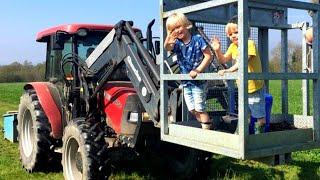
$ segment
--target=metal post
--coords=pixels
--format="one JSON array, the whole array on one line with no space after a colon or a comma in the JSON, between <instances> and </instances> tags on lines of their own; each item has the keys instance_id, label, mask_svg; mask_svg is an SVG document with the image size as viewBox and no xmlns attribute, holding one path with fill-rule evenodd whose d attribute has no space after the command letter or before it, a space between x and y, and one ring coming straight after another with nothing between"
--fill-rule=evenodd
<instances>
[{"instance_id":1,"label":"metal post","mask_svg":"<svg viewBox=\"0 0 320 180\"><path fill-rule=\"evenodd\" d=\"M319 52L320 48L319 37L320 14L319 10L314 13L313 20L313 38L314 36L313 43L313 68L313 72L317 74L317 79L314 79L313 84L313 100L314 116L313 121L314 135L314 139L315 141L319 141L320 137L320 129L319 125L320 111L320 106L319 108L320 102L320 91L319 74L320 70L319 63Z\"/></svg>"},{"instance_id":2,"label":"metal post","mask_svg":"<svg viewBox=\"0 0 320 180\"><path fill-rule=\"evenodd\" d=\"M281 32L281 48L282 46L281 53L281 72L283 73L287 73L288 71L288 36L287 29L282 29ZM288 113L288 80L281 80L282 98L281 97L282 107L282 114L287 115Z\"/></svg>"},{"instance_id":3,"label":"metal post","mask_svg":"<svg viewBox=\"0 0 320 180\"><path fill-rule=\"evenodd\" d=\"M238 124L239 128L239 135L240 147L239 152L243 159L245 158L246 148L246 139L249 134L248 129L248 12L248 0L238 0L238 18L239 40L239 52L240 50L239 57L239 64L238 73L239 77L238 98L239 120Z\"/></svg>"},{"instance_id":4,"label":"metal post","mask_svg":"<svg viewBox=\"0 0 320 180\"><path fill-rule=\"evenodd\" d=\"M266 28L259 28L258 31L258 45L260 56L261 61L262 65L262 72L264 73L268 73L269 71L269 58L268 53L269 55L268 42L268 29ZM269 92L269 80L265 80L266 93L267 92Z\"/></svg>"},{"instance_id":5,"label":"metal post","mask_svg":"<svg viewBox=\"0 0 320 180\"><path fill-rule=\"evenodd\" d=\"M310 115L310 103L309 84L309 80L302 80L302 95L303 115L306 116ZM302 38L302 72L307 73L309 73L308 66L309 65L311 65L308 62L308 53L309 49L307 46L304 36ZM302 27L302 32L303 36L305 34L308 27L308 23L304 23Z\"/></svg>"},{"instance_id":6,"label":"metal post","mask_svg":"<svg viewBox=\"0 0 320 180\"><path fill-rule=\"evenodd\" d=\"M234 80L227 80L228 92L228 100L229 104L228 111L231 113L235 113L236 111L236 91L234 83ZM237 8L236 10L234 6L228 6L228 17L229 19L235 15L236 13L237 15ZM229 38L227 38L227 46L228 48L231 42ZM228 62L227 64L229 68L230 67L232 66L232 62Z\"/></svg>"},{"instance_id":7,"label":"metal post","mask_svg":"<svg viewBox=\"0 0 320 180\"><path fill-rule=\"evenodd\" d=\"M168 101L168 83L162 79L162 76L165 72L164 57L167 57L167 52L163 49L165 48L160 48L161 51L160 55L160 59L162 60L160 63L160 87L163 87L161 88L160 89L160 120L161 130L161 134L167 134L169 133L168 124L168 114L167 116L168 109L168 105L167 107ZM165 19L161 19L160 22L160 39L161 47L164 47L163 43L166 36L165 25ZM160 0L160 11L162 15L163 13L163 0Z\"/></svg>"}]
</instances>

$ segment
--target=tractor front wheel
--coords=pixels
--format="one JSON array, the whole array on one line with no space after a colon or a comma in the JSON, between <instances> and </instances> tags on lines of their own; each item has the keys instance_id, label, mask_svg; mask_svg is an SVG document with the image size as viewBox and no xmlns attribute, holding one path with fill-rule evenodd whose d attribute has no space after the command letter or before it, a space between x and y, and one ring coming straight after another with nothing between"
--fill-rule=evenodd
<instances>
[{"instance_id":1,"label":"tractor front wheel","mask_svg":"<svg viewBox=\"0 0 320 180\"><path fill-rule=\"evenodd\" d=\"M83 118L79 118L69 122L64 131L63 141L62 158L63 172L64 178L68 180L89 179L106 179L110 173L108 165L108 161L106 161L107 153L106 155L107 145L104 139L104 133L98 122L94 123L87 121Z\"/></svg>"}]
</instances>

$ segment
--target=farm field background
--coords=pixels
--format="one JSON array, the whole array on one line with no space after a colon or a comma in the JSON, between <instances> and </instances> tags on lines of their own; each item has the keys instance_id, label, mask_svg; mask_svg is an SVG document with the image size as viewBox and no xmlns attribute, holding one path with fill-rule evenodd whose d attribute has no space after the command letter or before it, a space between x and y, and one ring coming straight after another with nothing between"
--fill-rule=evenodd
<instances>
[{"instance_id":1,"label":"farm field background","mask_svg":"<svg viewBox=\"0 0 320 180\"><path fill-rule=\"evenodd\" d=\"M271 166L253 161L245 160L239 160L219 155L213 155L209 163L207 179L292 179L320 179L320 149L309 150L311 151L294 152L292 155L292 162L286 165ZM22 167L19 158L18 144L3 139L3 131L0 131L0 179L55 179L63 179L62 170L48 173L42 172L28 174ZM132 164L132 168L121 169L112 174L111 179L167 179L168 174L158 166L157 161L160 157L155 157L149 159L150 163L145 162L137 162ZM9 111L18 109L19 100L22 93L24 83L0 83L0 115L4 114ZM301 86L301 81L289 81L289 113L302 114ZM280 81L270 81L270 94L272 94L274 98L272 113L279 113L281 110L281 101L280 97L281 93L281 86ZM1 117L0 128L3 129L3 120Z\"/></svg>"}]
</instances>

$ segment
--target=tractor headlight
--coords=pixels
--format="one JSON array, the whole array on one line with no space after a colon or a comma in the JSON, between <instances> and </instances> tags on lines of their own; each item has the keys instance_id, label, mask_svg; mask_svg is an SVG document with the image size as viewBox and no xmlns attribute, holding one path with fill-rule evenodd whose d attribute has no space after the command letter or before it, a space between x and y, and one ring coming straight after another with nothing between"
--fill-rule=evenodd
<instances>
[{"instance_id":1,"label":"tractor headlight","mask_svg":"<svg viewBox=\"0 0 320 180\"><path fill-rule=\"evenodd\" d=\"M129 120L127 121L135 123L138 122L139 114L136 112L131 112L129 116Z\"/></svg>"}]
</instances>

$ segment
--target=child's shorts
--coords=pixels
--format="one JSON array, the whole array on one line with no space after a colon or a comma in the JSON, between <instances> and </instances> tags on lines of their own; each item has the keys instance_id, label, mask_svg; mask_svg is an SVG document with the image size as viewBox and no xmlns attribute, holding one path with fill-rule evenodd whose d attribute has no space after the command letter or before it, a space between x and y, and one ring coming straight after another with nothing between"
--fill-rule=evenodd
<instances>
[{"instance_id":1,"label":"child's shorts","mask_svg":"<svg viewBox=\"0 0 320 180\"><path fill-rule=\"evenodd\" d=\"M266 114L265 109L265 96L264 98L265 89L263 88L255 92L251 93L248 94L248 99L249 109L252 117L257 118L257 119L265 117Z\"/></svg>"},{"instance_id":2,"label":"child's shorts","mask_svg":"<svg viewBox=\"0 0 320 180\"><path fill-rule=\"evenodd\" d=\"M183 87L184 93L184 97L188 110L190 111L194 110L198 112L204 112L206 107L206 96L205 91L206 93L207 84L206 83L199 85L195 85L187 84Z\"/></svg>"}]
</instances>

